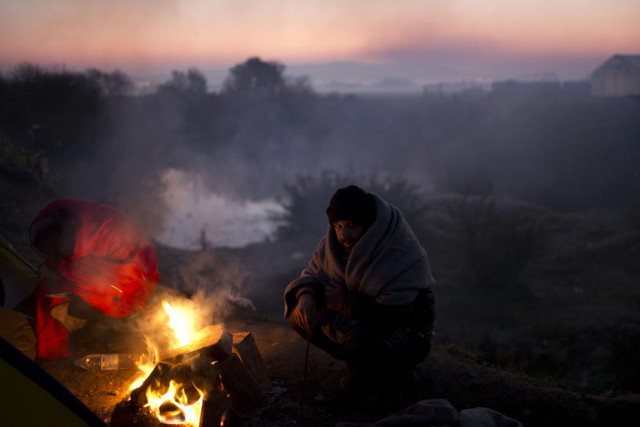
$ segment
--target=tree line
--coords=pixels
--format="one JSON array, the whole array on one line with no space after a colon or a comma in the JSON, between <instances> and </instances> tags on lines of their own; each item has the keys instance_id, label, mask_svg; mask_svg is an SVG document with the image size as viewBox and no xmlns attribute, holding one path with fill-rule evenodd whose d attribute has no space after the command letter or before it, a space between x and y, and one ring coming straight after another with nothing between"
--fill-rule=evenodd
<instances>
[{"instance_id":1,"label":"tree line","mask_svg":"<svg viewBox=\"0 0 640 427\"><path fill-rule=\"evenodd\" d=\"M490 186L496 195L520 199L568 210L610 208L623 209L636 200L640 184L637 166L640 156L640 103L635 99L502 99L492 94L428 95L406 99L316 93L307 77L289 77L284 64L253 57L231 68L219 92L209 91L206 77L199 69L176 70L150 94L136 94L133 80L122 71L48 69L34 64L22 64L0 75L0 166L21 165L36 179L56 188L60 193L103 200L136 210L152 224L161 223L163 174L169 167L199 172L212 190L250 199L285 194L285 186L295 184L301 175L321 176L326 170L345 175L376 175L381 181L408 181L426 191L442 193L481 194Z\"/></svg>"}]
</instances>

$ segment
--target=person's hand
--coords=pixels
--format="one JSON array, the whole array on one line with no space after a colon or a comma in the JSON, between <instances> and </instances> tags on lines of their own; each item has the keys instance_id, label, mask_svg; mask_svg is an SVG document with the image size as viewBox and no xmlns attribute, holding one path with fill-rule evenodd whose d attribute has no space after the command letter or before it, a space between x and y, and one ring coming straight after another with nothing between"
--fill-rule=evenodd
<instances>
[{"instance_id":1,"label":"person's hand","mask_svg":"<svg viewBox=\"0 0 640 427\"><path fill-rule=\"evenodd\" d=\"M327 308L330 310L338 311L342 310L343 306L344 300L347 294L346 289L343 285L334 281L331 281L324 291Z\"/></svg>"},{"instance_id":2,"label":"person's hand","mask_svg":"<svg viewBox=\"0 0 640 427\"><path fill-rule=\"evenodd\" d=\"M315 315L317 310L317 306L314 296L308 293L306 293L301 295L295 308L292 315L296 324L300 325L304 330L311 334L313 328L315 323Z\"/></svg>"}]
</instances>

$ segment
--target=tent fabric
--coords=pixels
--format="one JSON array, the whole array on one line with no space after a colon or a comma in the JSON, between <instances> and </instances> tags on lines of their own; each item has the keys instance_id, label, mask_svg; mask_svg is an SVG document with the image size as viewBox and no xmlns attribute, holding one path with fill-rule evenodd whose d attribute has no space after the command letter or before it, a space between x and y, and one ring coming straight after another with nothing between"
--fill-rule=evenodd
<instances>
[{"instance_id":1,"label":"tent fabric","mask_svg":"<svg viewBox=\"0 0 640 427\"><path fill-rule=\"evenodd\" d=\"M4 307L0 307L0 337L7 341L24 354L31 359L35 359L35 355L36 341L33 323L34 319L16 311Z\"/></svg>"},{"instance_id":2,"label":"tent fabric","mask_svg":"<svg viewBox=\"0 0 640 427\"><path fill-rule=\"evenodd\" d=\"M8 425L23 426L75 427L106 427L105 423L73 394L50 375L4 339L0 337L0 380L4 391L0 406L3 422Z\"/></svg>"},{"instance_id":3,"label":"tent fabric","mask_svg":"<svg viewBox=\"0 0 640 427\"><path fill-rule=\"evenodd\" d=\"M9 308L14 308L27 297L33 294L39 277L35 268L27 261L19 255L14 247L0 234L0 305Z\"/></svg>"}]
</instances>

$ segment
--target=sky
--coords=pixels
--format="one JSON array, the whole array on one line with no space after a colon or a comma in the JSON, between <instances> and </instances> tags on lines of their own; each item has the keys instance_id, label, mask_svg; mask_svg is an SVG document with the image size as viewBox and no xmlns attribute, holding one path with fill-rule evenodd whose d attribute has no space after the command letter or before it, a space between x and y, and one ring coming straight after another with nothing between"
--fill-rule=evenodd
<instances>
[{"instance_id":1,"label":"sky","mask_svg":"<svg viewBox=\"0 0 640 427\"><path fill-rule=\"evenodd\" d=\"M281 62L291 69L317 79L350 81L387 78L407 79L424 82L470 79L529 78L551 73L563 80L582 79L614 53L640 54L640 1L632 0L312 0L0 0L0 67L6 69L24 61L44 65L80 69L95 67L106 70L117 69L136 74L169 73L174 69L224 70L253 56Z\"/></svg>"}]
</instances>

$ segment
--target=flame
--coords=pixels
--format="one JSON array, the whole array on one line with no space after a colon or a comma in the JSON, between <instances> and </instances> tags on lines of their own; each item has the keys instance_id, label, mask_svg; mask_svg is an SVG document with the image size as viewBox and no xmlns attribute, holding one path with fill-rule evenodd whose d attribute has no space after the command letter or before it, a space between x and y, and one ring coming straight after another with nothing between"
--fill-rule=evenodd
<instances>
[{"instance_id":1,"label":"flame","mask_svg":"<svg viewBox=\"0 0 640 427\"><path fill-rule=\"evenodd\" d=\"M139 362L136 362L136 365L139 370L139 374L137 378L131 383L128 390L130 392L140 387L151 373L155 367L158 360L158 353L157 348L149 338L150 337L145 337L147 350L147 354L142 357Z\"/></svg>"},{"instance_id":2,"label":"flame","mask_svg":"<svg viewBox=\"0 0 640 427\"><path fill-rule=\"evenodd\" d=\"M146 391L147 404L146 405L162 424L178 424L190 427L199 427L204 397L204 392L197 388L195 384L182 384L171 379L169 385L157 383L148 387ZM194 307L180 301L172 301L162 300L161 304L167 316L163 316L162 324L169 326L173 333L169 338L174 348L184 346L199 338L196 322L198 318ZM154 369L159 359L158 352L159 345L146 336L147 353L137 365L140 371L139 376L133 381L129 387L130 392L141 387ZM225 425L223 419L221 425ZM223 329L219 328L221 334Z\"/></svg>"},{"instance_id":3,"label":"flame","mask_svg":"<svg viewBox=\"0 0 640 427\"><path fill-rule=\"evenodd\" d=\"M191 384L193 390L197 391L197 399L190 397L186 389L183 385L171 380L168 388L165 392L150 385L146 392L147 404L145 405L157 418L162 424L179 424L184 426L193 427L199 426L202 408L204 393L193 384Z\"/></svg>"},{"instance_id":4,"label":"flame","mask_svg":"<svg viewBox=\"0 0 640 427\"><path fill-rule=\"evenodd\" d=\"M185 345L192 341L196 334L195 321L192 311L185 307L174 307L167 301L163 299L162 305L169 318L168 326L173 329L175 336L181 346Z\"/></svg>"},{"instance_id":5,"label":"flame","mask_svg":"<svg viewBox=\"0 0 640 427\"><path fill-rule=\"evenodd\" d=\"M173 332L172 341L179 344L180 346L185 345L192 341L197 335L195 331L195 321L193 311L187 307L181 307L175 302L173 306L168 300L162 300L162 306L169 319L167 323ZM138 376L131 383L128 390L132 391L140 387L151 373L159 359L157 346L149 337L145 337L146 341L147 353L140 362L136 364L140 372Z\"/></svg>"}]
</instances>

